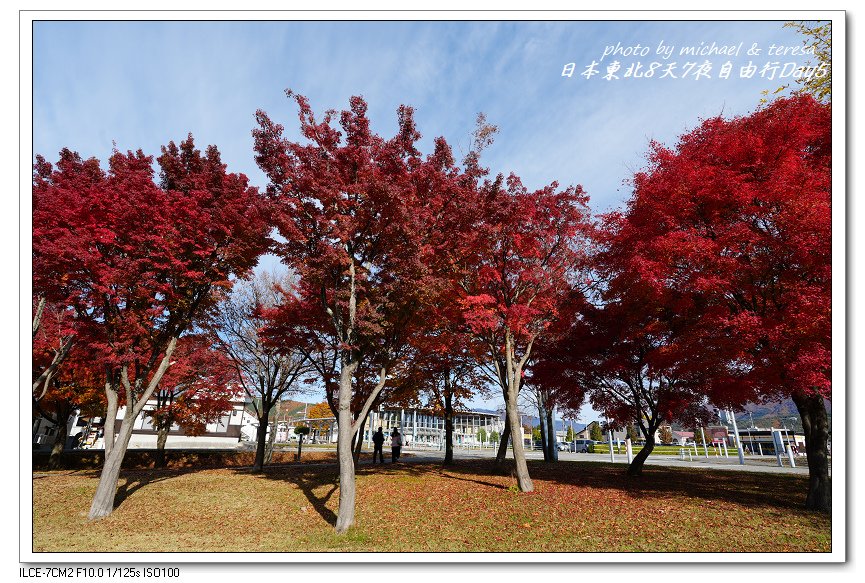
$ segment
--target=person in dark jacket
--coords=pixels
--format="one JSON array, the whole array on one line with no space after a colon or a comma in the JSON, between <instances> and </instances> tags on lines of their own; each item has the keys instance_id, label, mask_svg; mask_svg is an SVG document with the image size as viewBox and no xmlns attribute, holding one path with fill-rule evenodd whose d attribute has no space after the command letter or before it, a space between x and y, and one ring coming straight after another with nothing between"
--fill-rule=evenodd
<instances>
[{"instance_id":1,"label":"person in dark jacket","mask_svg":"<svg viewBox=\"0 0 865 583\"><path fill-rule=\"evenodd\" d=\"M381 461L380 463L384 464L383 451L383 445L385 438L382 427L379 427L377 431L374 434L372 440L374 445L373 462L376 463L377 456Z\"/></svg>"},{"instance_id":2,"label":"person in dark jacket","mask_svg":"<svg viewBox=\"0 0 865 583\"><path fill-rule=\"evenodd\" d=\"M391 435L392 462L392 463L396 463L399 458L402 445L402 437L398 430L395 427Z\"/></svg>"}]
</instances>

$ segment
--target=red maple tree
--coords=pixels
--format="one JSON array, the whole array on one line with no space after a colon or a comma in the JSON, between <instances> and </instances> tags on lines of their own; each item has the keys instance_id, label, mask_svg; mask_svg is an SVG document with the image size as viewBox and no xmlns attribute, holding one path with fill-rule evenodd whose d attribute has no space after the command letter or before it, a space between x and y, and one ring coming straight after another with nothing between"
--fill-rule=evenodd
<instances>
[{"instance_id":1,"label":"red maple tree","mask_svg":"<svg viewBox=\"0 0 865 583\"><path fill-rule=\"evenodd\" d=\"M577 282L585 252L584 239L588 223L587 197L579 186L560 190L556 183L535 191L525 188L516 175L479 180L482 172L471 175L475 167L469 159L466 175L474 181L471 198L462 202L463 211L471 218L461 220L462 236L454 237L452 281L465 324L477 341L483 343L504 398L507 416L499 454L502 460L510 428L520 426L517 402L525 371L536 345L557 318L563 302ZM525 461L522 440L514 439L512 443L519 487L523 491L532 491L533 487Z\"/></svg>"},{"instance_id":2,"label":"red maple tree","mask_svg":"<svg viewBox=\"0 0 865 583\"><path fill-rule=\"evenodd\" d=\"M655 446L655 434L662 424L676 421L691 425L697 417L704 421L708 420L710 383L717 354L708 355L700 341L702 312L691 302L664 288L658 289L641 280L634 270L634 247L626 235L627 221L615 214L607 217L596 234L601 250L593 256L595 284L590 300L579 303L565 331L558 336L558 342L544 348L532 370L532 382L551 391L572 408L578 407L587 395L594 410L600 412L615 427L638 426L646 442L627 469L629 475L640 475L645 461Z\"/></svg>"},{"instance_id":3,"label":"red maple tree","mask_svg":"<svg viewBox=\"0 0 865 583\"><path fill-rule=\"evenodd\" d=\"M673 150L654 143L647 168L634 177L634 196L627 208L627 240L621 242L634 248L633 272L654 289L674 291L682 300L700 307L702 331L699 341L706 355L716 354L724 372L715 375L710 398L720 404L762 399L792 398L800 414L806 437L810 482L806 504L810 508L828 510L832 504L828 468L828 420L824 399L831 398L831 106L819 103L808 95L777 100L749 115L731 119L713 118L681 137Z\"/></svg>"},{"instance_id":4,"label":"red maple tree","mask_svg":"<svg viewBox=\"0 0 865 583\"><path fill-rule=\"evenodd\" d=\"M104 375L86 343L80 341L76 346L72 341L82 333L75 320L67 309L50 304L43 300L39 302L42 313L34 321L39 320L33 340L33 361L34 379L33 408L35 414L54 425L55 432L48 465L51 470L60 467L68 436L68 419L77 409L82 415L93 416L104 410L105 400L103 391Z\"/></svg>"},{"instance_id":5,"label":"red maple tree","mask_svg":"<svg viewBox=\"0 0 865 583\"><path fill-rule=\"evenodd\" d=\"M453 464L453 442L455 411L465 408L467 401L473 397L484 397L489 395L488 378L482 366L485 356L482 345L475 342L460 323L460 315L452 296L443 294L435 304L428 306L425 312L425 326L411 338L411 345L404 363L396 372L394 384L397 389L390 399L406 407L424 407L442 416L444 428L444 454L443 466Z\"/></svg>"},{"instance_id":6,"label":"red maple tree","mask_svg":"<svg viewBox=\"0 0 865 583\"><path fill-rule=\"evenodd\" d=\"M103 368L108 406L106 430L106 460L90 513L91 520L112 513L119 469L135 422L169 366L178 339L214 300L217 291L229 288L232 275L245 275L268 245L268 228L261 198L243 175L228 173L214 145L201 154L190 137L179 144L169 143L158 159L160 170L159 183L154 178L153 159L142 152L113 153L106 171L95 158L86 160L64 148L55 167L38 155L33 177L33 263L34 293L66 307L89 324L87 343L96 353ZM122 397L127 410L115 440L113 424Z\"/></svg>"},{"instance_id":7,"label":"red maple tree","mask_svg":"<svg viewBox=\"0 0 865 583\"><path fill-rule=\"evenodd\" d=\"M257 162L269 179L267 191L273 203L275 223L285 241L276 250L300 279L284 306L272 312L272 331L297 330L295 319L299 313L316 335L324 356L323 381L336 395L340 495L336 531L345 532L354 521L355 480L352 444L386 383L389 371L397 364L427 293L431 248L424 244L423 196L427 195L428 175L436 172L436 155L424 159L414 145L420 137L415 126L411 107L401 106L398 111L398 132L388 141L371 131L365 101L358 96L350 99L350 109L339 113L327 111L321 121L317 121L306 98L287 92L298 103L302 142L291 142L283 137L283 128L259 110L256 115L259 127L253 131ZM358 385L364 386L360 400L356 400Z\"/></svg>"}]
</instances>

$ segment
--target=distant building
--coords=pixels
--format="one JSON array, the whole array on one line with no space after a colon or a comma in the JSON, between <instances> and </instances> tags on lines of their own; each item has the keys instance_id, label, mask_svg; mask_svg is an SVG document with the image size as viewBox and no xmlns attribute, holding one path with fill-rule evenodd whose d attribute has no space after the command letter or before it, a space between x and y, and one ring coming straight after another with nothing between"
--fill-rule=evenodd
<instances>
[{"instance_id":1,"label":"distant building","mask_svg":"<svg viewBox=\"0 0 865 583\"><path fill-rule=\"evenodd\" d=\"M275 407L271 410L269 421L268 435L275 422L277 430L274 442L283 443L298 439L293 430L305 417L310 404L291 400L280 401L279 408ZM245 413L243 417L241 428L242 440L246 441L255 442L257 438L257 431L259 423L254 401L247 400L245 404Z\"/></svg>"},{"instance_id":2,"label":"distant building","mask_svg":"<svg viewBox=\"0 0 865 583\"><path fill-rule=\"evenodd\" d=\"M79 444L83 447L91 446L101 434L104 420L99 417L90 417L82 416L79 410L75 410L66 421L67 428L65 448L70 449ZM39 449L49 448L53 445L57 431L57 425L41 416L37 416L34 420L32 432L34 448Z\"/></svg>"},{"instance_id":3,"label":"distant building","mask_svg":"<svg viewBox=\"0 0 865 583\"><path fill-rule=\"evenodd\" d=\"M613 442L624 442L627 437L627 431L625 428L609 430L606 425L597 421L593 421L575 432L575 439L582 439L580 440L592 439L591 434L594 427L597 426L600 428L602 437L600 441L605 444L610 438L611 431ZM643 435L638 426L635 426L638 434Z\"/></svg>"},{"instance_id":4,"label":"distant building","mask_svg":"<svg viewBox=\"0 0 865 583\"><path fill-rule=\"evenodd\" d=\"M687 442L694 442L694 432L689 431L685 431L673 430L672 432L674 444L679 445L683 445Z\"/></svg>"},{"instance_id":5,"label":"distant building","mask_svg":"<svg viewBox=\"0 0 865 583\"><path fill-rule=\"evenodd\" d=\"M363 440L370 444L374 434L380 426L388 436L395 427L401 432L405 445L440 447L443 443L445 430L443 414L427 409L383 407L370 412L363 430ZM491 412L466 410L454 412L454 420L453 441L455 445L472 446L481 446L478 436L483 428L486 438L485 443L489 443L492 433L502 434L504 423L497 413ZM310 418L303 415L297 415L279 423L277 442L296 440L292 429L299 424L319 428L315 438L317 442L335 443L339 437L336 417L320 418Z\"/></svg>"},{"instance_id":6,"label":"distant building","mask_svg":"<svg viewBox=\"0 0 865 583\"><path fill-rule=\"evenodd\" d=\"M388 435L394 427L399 429L406 445L425 445L437 447L443 444L445 431L443 414L428 409L398 408L385 407L371 413L364 432L364 439L371 443L372 434L381 426ZM488 444L492 432L501 435L504 429L504 422L497 413L473 410L454 411L454 422L453 441L455 445L468 446L481 446L478 436L482 428Z\"/></svg>"},{"instance_id":7,"label":"distant building","mask_svg":"<svg viewBox=\"0 0 865 583\"><path fill-rule=\"evenodd\" d=\"M591 439L591 433L594 426L600 426L599 421L593 421L581 429L575 432L575 439L579 439L584 440Z\"/></svg>"},{"instance_id":8,"label":"distant building","mask_svg":"<svg viewBox=\"0 0 865 583\"><path fill-rule=\"evenodd\" d=\"M184 429L175 424L170 428L166 443L168 449L192 448L201 449L220 449L237 447L241 439L241 428L250 422L245 410L246 402L242 400L236 400L231 403L232 408L224 413L219 419L207 425L204 433L197 436L188 436ZM100 417L89 417L81 416L79 411L75 411L67 421L68 434L66 448L104 449L104 419ZM156 449L157 432L152 419L146 412L156 408L157 402L154 397L145 404L144 409L135 422L129 444L129 449ZM50 447L56 433L56 426L43 418L39 418L34 421L33 440L35 447ZM115 436L118 432L127 409L124 406L119 408L114 422Z\"/></svg>"},{"instance_id":9,"label":"distant building","mask_svg":"<svg viewBox=\"0 0 865 583\"><path fill-rule=\"evenodd\" d=\"M205 432L197 436L188 436L182 427L175 424L170 428L166 443L166 449L194 448L199 449L213 449L236 448L241 440L241 428L246 417L245 408L245 401L241 400L232 401L232 409L226 412L215 422L207 424ZM129 444L129 449L152 449L156 447L157 431L150 416L146 415L146 411L153 410L156 406L156 399L151 399L145 405L144 409L135 422ZM120 406L115 422L115 435L119 430L127 408ZM94 443L94 448L104 448L103 436Z\"/></svg>"},{"instance_id":10,"label":"distant building","mask_svg":"<svg viewBox=\"0 0 865 583\"><path fill-rule=\"evenodd\" d=\"M728 442L729 432L728 428L726 426L718 425L711 425L704 428L707 442L712 443L719 443Z\"/></svg>"}]
</instances>

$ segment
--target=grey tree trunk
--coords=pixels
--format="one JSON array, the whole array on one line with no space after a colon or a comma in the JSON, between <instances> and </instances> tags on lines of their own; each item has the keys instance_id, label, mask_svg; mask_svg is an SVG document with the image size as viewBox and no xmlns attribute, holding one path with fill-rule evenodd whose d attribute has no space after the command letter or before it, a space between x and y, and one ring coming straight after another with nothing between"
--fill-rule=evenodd
<instances>
[{"instance_id":1,"label":"grey tree trunk","mask_svg":"<svg viewBox=\"0 0 865 583\"><path fill-rule=\"evenodd\" d=\"M265 451L267 444L267 435L269 410L264 413L263 417L259 418L259 422L256 434L256 454L253 466L252 471L257 473L262 471L265 463Z\"/></svg>"},{"instance_id":2,"label":"grey tree trunk","mask_svg":"<svg viewBox=\"0 0 865 583\"><path fill-rule=\"evenodd\" d=\"M113 448L115 440L115 423L117 418L118 406L118 394L110 382L106 382L105 392L107 400L107 405L106 416L103 429L104 453L106 461Z\"/></svg>"},{"instance_id":3,"label":"grey tree trunk","mask_svg":"<svg viewBox=\"0 0 865 583\"><path fill-rule=\"evenodd\" d=\"M354 372L358 365L357 361L350 363L343 363L340 375L339 400L338 407L338 436L337 447L339 467L339 505L335 528L337 533L345 533L354 522L356 492L354 459L352 449L352 417L350 407L351 403L352 389L351 383Z\"/></svg>"},{"instance_id":4,"label":"grey tree trunk","mask_svg":"<svg viewBox=\"0 0 865 583\"><path fill-rule=\"evenodd\" d=\"M130 440L135 422L158 385L170 364L172 355L177 343L176 335L168 341L163 358L137 402L130 397L127 401L127 407L116 442L113 438L113 428L114 418L107 418L105 423L106 453L103 468L89 514L89 520L102 518L112 513L120 470ZM117 407L117 398L109 375L106 382L106 393L109 401L107 413L116 415ZM127 395L133 395L133 387L140 388L139 379L132 383L126 379L124 383ZM111 426L112 433L107 432ZM115 399L112 404L112 393ZM125 369L121 374L126 375Z\"/></svg>"},{"instance_id":5,"label":"grey tree trunk","mask_svg":"<svg viewBox=\"0 0 865 583\"><path fill-rule=\"evenodd\" d=\"M110 515L113 511L118 479L123 459L131 437L136 415L127 414L124 418L117 436L117 441L106 456L105 461L89 514L89 519L94 520Z\"/></svg>"},{"instance_id":6,"label":"grey tree trunk","mask_svg":"<svg viewBox=\"0 0 865 583\"><path fill-rule=\"evenodd\" d=\"M809 509L824 512L831 512L831 479L829 473L829 453L828 442L830 430L827 411L822 397L805 394L797 391L793 393L792 397L800 416L805 436L807 458L809 470L809 483L805 506Z\"/></svg>"},{"instance_id":7,"label":"grey tree trunk","mask_svg":"<svg viewBox=\"0 0 865 583\"><path fill-rule=\"evenodd\" d=\"M549 461L554 462L558 462L558 451L557 447L558 445L556 437L555 426L553 418L553 409L549 407L546 411L546 419L549 454Z\"/></svg>"},{"instance_id":8,"label":"grey tree trunk","mask_svg":"<svg viewBox=\"0 0 865 583\"><path fill-rule=\"evenodd\" d=\"M529 492L533 491L533 484L528 471L521 432L520 435L515 437L511 440L515 463L516 475L519 489L523 492ZM506 402L506 409L511 427L520 427L520 423L517 405L517 385L520 379L516 378L511 384L508 391L508 398Z\"/></svg>"},{"instance_id":9,"label":"grey tree trunk","mask_svg":"<svg viewBox=\"0 0 865 583\"><path fill-rule=\"evenodd\" d=\"M641 450L634 457L626 472L630 476L641 476L642 474L644 464L646 460L651 453L655 445L654 433L657 428L650 426L650 430L645 440L645 444Z\"/></svg>"},{"instance_id":10,"label":"grey tree trunk","mask_svg":"<svg viewBox=\"0 0 865 583\"><path fill-rule=\"evenodd\" d=\"M49 457L48 468L52 470L61 468L61 462L62 454L65 448L68 435L68 427L67 423L68 415L64 419L58 410L57 420L57 432L52 447L51 453Z\"/></svg>"},{"instance_id":11,"label":"grey tree trunk","mask_svg":"<svg viewBox=\"0 0 865 583\"><path fill-rule=\"evenodd\" d=\"M495 465L499 467L504 464L506 459L508 442L510 435L510 421L507 415L506 415L504 428L501 435L496 457Z\"/></svg>"},{"instance_id":12,"label":"grey tree trunk","mask_svg":"<svg viewBox=\"0 0 865 583\"><path fill-rule=\"evenodd\" d=\"M453 464L453 432L454 428L453 417L453 412L452 395L449 389L445 391L444 399L445 403L444 415L445 427L445 455L443 465L449 465Z\"/></svg>"},{"instance_id":13,"label":"grey tree trunk","mask_svg":"<svg viewBox=\"0 0 865 583\"><path fill-rule=\"evenodd\" d=\"M270 431L267 438L267 442L265 450L264 463L268 465L272 463L273 453L277 430L277 423L275 420L270 429Z\"/></svg>"},{"instance_id":14,"label":"grey tree trunk","mask_svg":"<svg viewBox=\"0 0 865 583\"><path fill-rule=\"evenodd\" d=\"M355 466L359 463L363 444L363 436L368 415L363 418L358 431L353 435L353 458Z\"/></svg>"},{"instance_id":15,"label":"grey tree trunk","mask_svg":"<svg viewBox=\"0 0 865 583\"><path fill-rule=\"evenodd\" d=\"M544 461L547 462L551 461L549 446L549 440L547 436L546 417L544 407L540 404L538 405L539 421L539 426L541 439L541 443Z\"/></svg>"},{"instance_id":16,"label":"grey tree trunk","mask_svg":"<svg viewBox=\"0 0 865 583\"><path fill-rule=\"evenodd\" d=\"M164 420L158 423L157 444L155 464L156 468L165 468L167 464L166 465L165 447L171 424L171 420Z\"/></svg>"}]
</instances>

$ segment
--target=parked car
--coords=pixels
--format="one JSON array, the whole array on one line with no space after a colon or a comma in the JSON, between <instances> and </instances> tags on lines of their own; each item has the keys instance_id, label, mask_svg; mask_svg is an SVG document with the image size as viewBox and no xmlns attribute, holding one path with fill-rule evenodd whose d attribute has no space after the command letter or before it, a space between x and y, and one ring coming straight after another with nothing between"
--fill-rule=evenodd
<instances>
[{"instance_id":1,"label":"parked car","mask_svg":"<svg viewBox=\"0 0 865 583\"><path fill-rule=\"evenodd\" d=\"M570 451L578 453L588 453L590 449L595 443L595 441L588 439L578 439L570 442Z\"/></svg>"},{"instance_id":2,"label":"parked car","mask_svg":"<svg viewBox=\"0 0 865 583\"><path fill-rule=\"evenodd\" d=\"M557 446L558 451L569 451L570 447L571 446L567 443L559 442L558 441Z\"/></svg>"}]
</instances>

